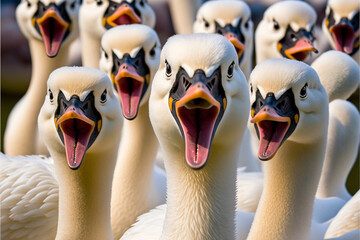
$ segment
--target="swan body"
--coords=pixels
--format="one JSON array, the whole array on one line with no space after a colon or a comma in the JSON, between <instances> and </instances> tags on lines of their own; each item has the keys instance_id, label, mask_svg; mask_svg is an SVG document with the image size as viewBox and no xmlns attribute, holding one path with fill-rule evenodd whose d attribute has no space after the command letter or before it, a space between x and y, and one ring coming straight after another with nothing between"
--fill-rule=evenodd
<instances>
[{"instance_id":1,"label":"swan body","mask_svg":"<svg viewBox=\"0 0 360 240\"><path fill-rule=\"evenodd\" d=\"M11 156L35 154L35 153L48 154L41 146L44 145L39 138L37 128L37 118L46 93L46 82L49 75L53 70L67 64L68 60L68 53L70 45L75 39L78 33L78 23L77 16L80 3L76 0L37 1L33 0L26 1L24 0L17 6L16 13L17 22L23 34L28 40L31 52L32 70L31 80L28 90L15 106L12 110L8 118L4 136L4 152ZM54 29L52 37L50 28Z\"/></svg>"},{"instance_id":2,"label":"swan body","mask_svg":"<svg viewBox=\"0 0 360 240\"><path fill-rule=\"evenodd\" d=\"M249 99L246 80L239 67L236 63L237 59L236 51L229 41L217 34L195 34L191 35L179 35L169 38L162 51L159 69L155 76L149 102L151 123L162 147L167 175L167 205L159 207L140 217L138 222L124 234L123 239L233 239L235 235L235 196L236 162L238 154L238 146L245 131L249 108ZM201 136L202 146L196 146L198 142L194 142L193 134ZM200 148L195 156L192 148ZM197 127L203 125L209 126L205 128ZM201 118L205 114L207 118Z\"/></svg>"},{"instance_id":3,"label":"swan body","mask_svg":"<svg viewBox=\"0 0 360 240\"><path fill-rule=\"evenodd\" d=\"M307 59L311 52L317 52L312 42L313 42L312 30L315 24L317 16L315 10L308 3L301 1L280 1L270 6L265 12L263 18L258 25L255 32L256 63L258 63L266 59L273 58L287 58L302 61Z\"/></svg>"},{"instance_id":4,"label":"swan body","mask_svg":"<svg viewBox=\"0 0 360 240\"><path fill-rule=\"evenodd\" d=\"M155 13L148 4L147 1L139 0L130 1L122 0L85 0L80 7L79 18L80 32L82 51L82 62L84 66L99 68L99 61L101 56L100 45L102 35L109 29L117 25L142 23L151 27L155 27Z\"/></svg>"},{"instance_id":5,"label":"swan body","mask_svg":"<svg viewBox=\"0 0 360 240\"><path fill-rule=\"evenodd\" d=\"M326 145L328 121L328 97L314 69L302 62L285 59L269 59L257 65L250 76L251 91L252 120L259 135L260 142L258 156L262 160L267 160L263 163L264 171L264 189L247 239L305 239L310 238L310 232L313 204L325 153Z\"/></svg>"},{"instance_id":6,"label":"swan body","mask_svg":"<svg viewBox=\"0 0 360 240\"><path fill-rule=\"evenodd\" d=\"M230 0L226 1L210 1L203 4L199 9L193 27L194 33L220 33L230 40L233 44L238 54L240 68L248 80L252 66L253 38L253 23L251 19L251 11L249 7L245 2L234 0Z\"/></svg>"},{"instance_id":7,"label":"swan body","mask_svg":"<svg viewBox=\"0 0 360 240\"><path fill-rule=\"evenodd\" d=\"M112 91L112 85L106 74L101 71L89 68L77 67L63 67L56 70L49 76L47 94L39 115L39 133L43 138L51 154L51 158L45 158L40 156L12 157L1 155L2 166L1 171L0 193L2 201L2 224L1 234L2 238L13 239L112 239L110 219L110 205L112 174L115 164L120 134L112 134L120 131L122 121L120 104Z\"/></svg>"},{"instance_id":8,"label":"swan body","mask_svg":"<svg viewBox=\"0 0 360 240\"><path fill-rule=\"evenodd\" d=\"M322 23L322 28L324 33L333 49L343 52L350 55L358 64L359 62L359 7L359 1L353 0L339 1L341 0L328 0L326 8L325 17Z\"/></svg>"},{"instance_id":9,"label":"swan body","mask_svg":"<svg viewBox=\"0 0 360 240\"><path fill-rule=\"evenodd\" d=\"M102 48L102 56L100 62L100 68L108 74L112 82L122 106L123 114L125 118L118 155L118 160L114 174L112 198L112 208L111 213L114 238L118 240L129 227L136 221L136 217L165 202L166 198L166 178L164 170L154 164L155 159L159 144L150 124L148 102L152 80L159 65L161 45L156 33L150 27L140 24L133 24L114 27L104 34L101 42Z\"/></svg>"}]
</instances>

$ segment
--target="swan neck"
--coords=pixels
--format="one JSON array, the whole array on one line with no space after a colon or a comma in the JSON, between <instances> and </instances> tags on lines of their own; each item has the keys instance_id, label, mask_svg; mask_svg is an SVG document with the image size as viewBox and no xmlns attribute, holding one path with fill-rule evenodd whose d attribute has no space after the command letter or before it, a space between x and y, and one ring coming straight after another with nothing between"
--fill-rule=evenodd
<instances>
[{"instance_id":1,"label":"swan neck","mask_svg":"<svg viewBox=\"0 0 360 240\"><path fill-rule=\"evenodd\" d=\"M88 67L99 69L99 63L101 55L101 37L99 38L93 36L84 30L82 30L81 32L80 30L81 46L81 50L82 65Z\"/></svg>"},{"instance_id":2,"label":"swan neck","mask_svg":"<svg viewBox=\"0 0 360 240\"><path fill-rule=\"evenodd\" d=\"M162 239L234 239L235 233L234 219L235 209L236 156L238 151L230 148L222 148L213 146L206 164L201 170L193 170L187 165L184 156L183 149L178 148L168 149L164 146L166 157L165 166L167 173L167 209L164 224Z\"/></svg>"},{"instance_id":3,"label":"swan neck","mask_svg":"<svg viewBox=\"0 0 360 240\"><path fill-rule=\"evenodd\" d=\"M116 150L112 153L108 152L99 154L93 154L87 153L79 169L75 170L71 170L68 166L65 158L55 161L56 176L62 180L59 183L59 219L56 239L113 239L111 230L110 217L110 200L111 196L112 170L115 166L116 154Z\"/></svg>"},{"instance_id":4,"label":"swan neck","mask_svg":"<svg viewBox=\"0 0 360 240\"><path fill-rule=\"evenodd\" d=\"M156 188L153 173L155 159L158 148L158 142L149 119L148 108L148 104L146 103L140 107L136 118L132 120L124 120L120 145L118 153L118 158L115 169L113 184L113 190L111 202L112 208L111 214L114 237L116 238L122 236L125 231L133 224L138 216L155 206L155 202L151 198L152 194ZM138 206L136 209L132 206Z\"/></svg>"},{"instance_id":5,"label":"swan neck","mask_svg":"<svg viewBox=\"0 0 360 240\"><path fill-rule=\"evenodd\" d=\"M264 188L248 239L284 239L309 239L313 205L316 191L320 176L325 152L326 140L324 139L311 144L300 144L288 141L282 146L273 158L264 163Z\"/></svg>"}]
</instances>

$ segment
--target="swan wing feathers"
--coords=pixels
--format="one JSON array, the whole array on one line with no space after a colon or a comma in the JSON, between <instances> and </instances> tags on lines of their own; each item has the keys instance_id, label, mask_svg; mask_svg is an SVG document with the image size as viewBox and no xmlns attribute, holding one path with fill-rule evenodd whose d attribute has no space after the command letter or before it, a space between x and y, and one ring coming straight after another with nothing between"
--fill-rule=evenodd
<instances>
[{"instance_id":1,"label":"swan wing feathers","mask_svg":"<svg viewBox=\"0 0 360 240\"><path fill-rule=\"evenodd\" d=\"M162 231L165 218L166 208L166 204L162 204L164 205L160 205L146 213L138 217L136 223L134 223L130 229L122 236L121 240L156 240L160 239Z\"/></svg>"},{"instance_id":2,"label":"swan wing feathers","mask_svg":"<svg viewBox=\"0 0 360 240\"><path fill-rule=\"evenodd\" d=\"M54 174L53 159L40 156L19 156L13 157L0 153L0 188L1 210L1 239L54 239L56 234L58 211L58 183Z\"/></svg>"},{"instance_id":3,"label":"swan wing feathers","mask_svg":"<svg viewBox=\"0 0 360 240\"><path fill-rule=\"evenodd\" d=\"M344 234L355 230L359 230L360 229L360 225L359 221L360 217L360 191L358 191L344 206L333 219L330 224L327 230L325 235L325 239L339 237Z\"/></svg>"}]
</instances>

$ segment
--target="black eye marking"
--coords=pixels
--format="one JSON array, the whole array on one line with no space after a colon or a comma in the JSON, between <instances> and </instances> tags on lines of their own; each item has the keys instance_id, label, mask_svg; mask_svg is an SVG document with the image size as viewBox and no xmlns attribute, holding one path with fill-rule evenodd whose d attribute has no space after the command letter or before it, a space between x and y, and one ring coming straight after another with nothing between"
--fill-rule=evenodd
<instances>
[{"instance_id":1,"label":"black eye marking","mask_svg":"<svg viewBox=\"0 0 360 240\"><path fill-rule=\"evenodd\" d=\"M26 0L27 4L27 7L31 7L31 3L27 0Z\"/></svg>"},{"instance_id":2,"label":"black eye marking","mask_svg":"<svg viewBox=\"0 0 360 240\"><path fill-rule=\"evenodd\" d=\"M103 103L105 103L107 100L107 90L105 89L102 94L100 98L100 102Z\"/></svg>"},{"instance_id":3,"label":"black eye marking","mask_svg":"<svg viewBox=\"0 0 360 240\"><path fill-rule=\"evenodd\" d=\"M49 91L49 96L50 102L53 102L54 101L54 97L52 92L49 88L48 93Z\"/></svg>"},{"instance_id":4,"label":"black eye marking","mask_svg":"<svg viewBox=\"0 0 360 240\"><path fill-rule=\"evenodd\" d=\"M143 6L144 6L144 1L142 0L140 0L140 5Z\"/></svg>"},{"instance_id":5,"label":"black eye marking","mask_svg":"<svg viewBox=\"0 0 360 240\"><path fill-rule=\"evenodd\" d=\"M76 2L75 1L70 4L70 8L73 9L75 8Z\"/></svg>"},{"instance_id":6,"label":"black eye marking","mask_svg":"<svg viewBox=\"0 0 360 240\"><path fill-rule=\"evenodd\" d=\"M103 1L101 0L97 0L96 2L98 6L102 5L103 3Z\"/></svg>"},{"instance_id":7,"label":"black eye marking","mask_svg":"<svg viewBox=\"0 0 360 240\"><path fill-rule=\"evenodd\" d=\"M244 25L244 26L247 30L249 26L249 20L247 20Z\"/></svg>"},{"instance_id":8,"label":"black eye marking","mask_svg":"<svg viewBox=\"0 0 360 240\"><path fill-rule=\"evenodd\" d=\"M210 25L203 17L204 24L207 29Z\"/></svg>"},{"instance_id":9,"label":"black eye marking","mask_svg":"<svg viewBox=\"0 0 360 240\"><path fill-rule=\"evenodd\" d=\"M302 88L300 91L300 98L305 98L307 96L307 92L308 84L306 83Z\"/></svg>"},{"instance_id":10,"label":"black eye marking","mask_svg":"<svg viewBox=\"0 0 360 240\"><path fill-rule=\"evenodd\" d=\"M250 92L253 93L253 86L251 82L250 85Z\"/></svg>"},{"instance_id":11,"label":"black eye marking","mask_svg":"<svg viewBox=\"0 0 360 240\"><path fill-rule=\"evenodd\" d=\"M234 60L230 65L227 72L227 77L230 78L233 76L234 64L235 66Z\"/></svg>"},{"instance_id":12,"label":"black eye marking","mask_svg":"<svg viewBox=\"0 0 360 240\"><path fill-rule=\"evenodd\" d=\"M166 74L167 77L170 77L172 72L171 67L168 63L167 60L165 60Z\"/></svg>"},{"instance_id":13,"label":"black eye marking","mask_svg":"<svg viewBox=\"0 0 360 240\"><path fill-rule=\"evenodd\" d=\"M274 18L273 20L274 28L275 30L279 30L280 28L279 24Z\"/></svg>"}]
</instances>

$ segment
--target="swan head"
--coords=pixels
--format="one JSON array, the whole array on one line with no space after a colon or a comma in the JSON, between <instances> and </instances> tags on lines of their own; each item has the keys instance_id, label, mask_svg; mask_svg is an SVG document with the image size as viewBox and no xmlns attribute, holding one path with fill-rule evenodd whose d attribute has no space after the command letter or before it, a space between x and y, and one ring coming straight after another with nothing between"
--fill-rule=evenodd
<instances>
[{"instance_id":1,"label":"swan head","mask_svg":"<svg viewBox=\"0 0 360 240\"><path fill-rule=\"evenodd\" d=\"M225 148L231 146L241 138L248 119L249 105L247 85L245 77L237 64L238 57L233 45L224 37L218 34L206 34L177 35L169 38L162 50L159 68L154 78L151 91L149 105L150 119L160 143L164 149L172 148L183 154L188 166L194 169L200 169L205 166L209 156L210 148L218 147Z\"/></svg>"},{"instance_id":2,"label":"swan head","mask_svg":"<svg viewBox=\"0 0 360 240\"><path fill-rule=\"evenodd\" d=\"M312 32L317 16L315 11L308 3L301 1L295 1L291 0L278 2L272 5L265 11L264 15L257 28L255 34L255 43L257 51L257 62L270 58L284 58L295 59L303 62L311 52L317 53L317 51L313 45L313 37Z\"/></svg>"},{"instance_id":3,"label":"swan head","mask_svg":"<svg viewBox=\"0 0 360 240\"><path fill-rule=\"evenodd\" d=\"M101 43L102 51L100 62L100 69L106 72L112 81L115 90L120 100L123 111L123 115L126 119L131 120L137 116L138 109L140 105L147 103L150 93L150 86L153 78L159 66L161 46L159 39L155 31L146 25L138 24L133 24L129 25L124 25L115 27L109 30L103 35Z\"/></svg>"},{"instance_id":4,"label":"swan head","mask_svg":"<svg viewBox=\"0 0 360 240\"><path fill-rule=\"evenodd\" d=\"M193 27L194 33L218 33L224 35L234 46L237 52L240 66L243 61L250 61L253 45L253 23L251 19L251 10L245 2L234 0L228 0L226 1L210 1L203 4L199 9Z\"/></svg>"},{"instance_id":5,"label":"swan head","mask_svg":"<svg viewBox=\"0 0 360 240\"><path fill-rule=\"evenodd\" d=\"M347 54L352 55L356 53L359 49L359 1L349 0L328 0L326 10L326 15L323 21L322 25L323 31L327 37L333 49L344 52Z\"/></svg>"},{"instance_id":6,"label":"swan head","mask_svg":"<svg viewBox=\"0 0 360 240\"><path fill-rule=\"evenodd\" d=\"M113 92L111 81L103 71L85 67L63 67L53 71L50 75L47 84L47 94L39 115L38 122L40 135L44 140L51 155L56 154L62 154L66 156L68 166L72 169L78 169L82 163L85 155L94 152L102 152L109 151L118 145L121 125L122 121L120 104Z\"/></svg>"},{"instance_id":7,"label":"swan head","mask_svg":"<svg viewBox=\"0 0 360 240\"><path fill-rule=\"evenodd\" d=\"M321 82L325 88L328 94L330 102L336 99L342 99L346 100L353 94L355 90L359 88L360 79L359 68L358 64L352 57L345 53L340 51L335 50L331 50L324 53L314 61L311 65L316 71L319 77Z\"/></svg>"},{"instance_id":8,"label":"swan head","mask_svg":"<svg viewBox=\"0 0 360 240\"><path fill-rule=\"evenodd\" d=\"M328 120L328 99L327 94L319 79L315 70L303 62L286 59L268 59L258 64L253 71L250 76L251 123L253 123L258 137L260 141L258 155L259 160L268 160L272 158L285 141L291 141L304 144L314 143L327 132Z\"/></svg>"},{"instance_id":9,"label":"swan head","mask_svg":"<svg viewBox=\"0 0 360 240\"><path fill-rule=\"evenodd\" d=\"M22 32L27 39L36 39L44 42L46 53L48 57L56 57L60 49L61 45L72 42L78 35L78 13L80 5L80 0L22 0L16 10L16 16L17 22Z\"/></svg>"},{"instance_id":10,"label":"swan head","mask_svg":"<svg viewBox=\"0 0 360 240\"><path fill-rule=\"evenodd\" d=\"M100 39L105 32L109 29L116 26L120 25L131 24L136 24L140 23L149 26L153 28L155 25L155 14L151 7L148 4L146 0L84 0L80 9L80 25L83 30L87 32L92 36L96 38Z\"/></svg>"}]
</instances>

